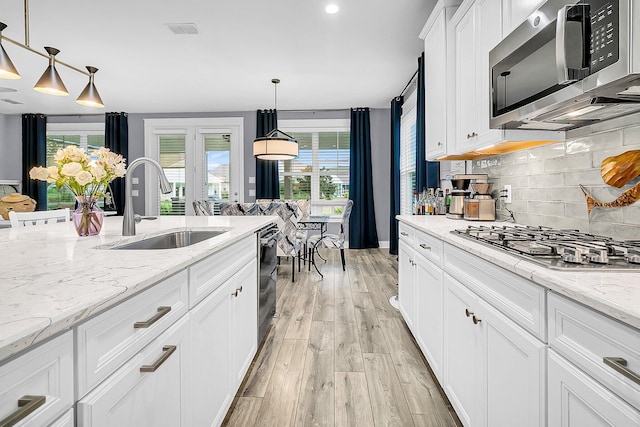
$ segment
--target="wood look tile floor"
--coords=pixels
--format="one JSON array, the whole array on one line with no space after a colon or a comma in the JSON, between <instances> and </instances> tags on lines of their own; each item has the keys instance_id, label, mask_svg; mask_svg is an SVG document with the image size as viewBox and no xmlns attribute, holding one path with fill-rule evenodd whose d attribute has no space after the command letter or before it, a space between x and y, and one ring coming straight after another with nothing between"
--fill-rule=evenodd
<instances>
[{"instance_id":1,"label":"wood look tile floor","mask_svg":"<svg viewBox=\"0 0 640 427\"><path fill-rule=\"evenodd\" d=\"M346 250L347 272L342 272L339 251L326 249L321 252L328 262L319 262L324 280L314 271L308 272L304 265L295 282L291 282L290 262L284 260L278 271L277 315L224 422L226 426L423 426L444 427L461 425L432 376L423 357L399 312L388 303L389 298L397 293L397 260L386 249Z\"/></svg>"}]
</instances>

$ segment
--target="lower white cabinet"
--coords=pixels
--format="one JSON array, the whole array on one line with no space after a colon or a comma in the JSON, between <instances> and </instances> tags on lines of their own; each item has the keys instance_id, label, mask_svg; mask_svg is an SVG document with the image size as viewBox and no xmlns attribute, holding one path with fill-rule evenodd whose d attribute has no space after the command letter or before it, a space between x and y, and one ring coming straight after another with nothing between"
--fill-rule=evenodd
<instances>
[{"instance_id":1,"label":"lower white cabinet","mask_svg":"<svg viewBox=\"0 0 640 427\"><path fill-rule=\"evenodd\" d=\"M51 340L0 366L0 426L12 425L27 426L48 426L73 406L73 388L74 384L73 357L73 335L71 330Z\"/></svg>"},{"instance_id":2,"label":"lower white cabinet","mask_svg":"<svg viewBox=\"0 0 640 427\"><path fill-rule=\"evenodd\" d=\"M439 381L443 381L443 287L443 270L417 253L416 260L416 306L415 337L434 374Z\"/></svg>"},{"instance_id":3,"label":"lower white cabinet","mask_svg":"<svg viewBox=\"0 0 640 427\"><path fill-rule=\"evenodd\" d=\"M190 411L183 410L188 407L190 387L189 383L191 366L189 362L190 348L190 340L189 313L175 323L77 403L77 411L78 425L86 427L107 427L118 426L155 427L162 426L173 427L182 426L186 427L194 425L190 419Z\"/></svg>"},{"instance_id":4,"label":"lower white cabinet","mask_svg":"<svg viewBox=\"0 0 640 427\"><path fill-rule=\"evenodd\" d=\"M548 397L549 401L548 414L548 427L584 427L599 426L636 427L640 425L640 413L617 396L587 375L581 370L554 351L549 349L548 366Z\"/></svg>"},{"instance_id":5,"label":"lower white cabinet","mask_svg":"<svg viewBox=\"0 0 640 427\"><path fill-rule=\"evenodd\" d=\"M445 365L444 388L462 423L466 426L544 426L546 422L546 356L547 346L520 327L455 279L445 274Z\"/></svg>"},{"instance_id":6,"label":"lower white cabinet","mask_svg":"<svg viewBox=\"0 0 640 427\"><path fill-rule=\"evenodd\" d=\"M414 323L416 319L416 271L415 252L411 246L402 239L400 239L398 247L398 281L398 299L399 309L406 323L411 331L415 333L415 327Z\"/></svg>"},{"instance_id":7,"label":"lower white cabinet","mask_svg":"<svg viewBox=\"0 0 640 427\"><path fill-rule=\"evenodd\" d=\"M221 424L240 384L256 352L257 346L257 272L255 263L250 263L219 287L192 310L192 324L193 350L192 365L197 368L193 377L193 394L192 405L194 426L216 426Z\"/></svg>"},{"instance_id":8,"label":"lower white cabinet","mask_svg":"<svg viewBox=\"0 0 640 427\"><path fill-rule=\"evenodd\" d=\"M475 374L479 368L478 358L479 346L477 329L472 320L470 309L476 306L477 296L445 273L444 282L445 286L444 291L444 380L441 384L463 425L467 426L474 425L477 415L476 383L481 376Z\"/></svg>"}]
</instances>

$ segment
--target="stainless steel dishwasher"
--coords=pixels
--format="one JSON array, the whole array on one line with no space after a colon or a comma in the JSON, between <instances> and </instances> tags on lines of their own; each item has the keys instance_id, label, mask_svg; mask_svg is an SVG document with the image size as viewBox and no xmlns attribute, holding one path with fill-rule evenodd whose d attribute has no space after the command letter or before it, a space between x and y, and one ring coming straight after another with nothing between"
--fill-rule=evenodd
<instances>
[{"instance_id":1,"label":"stainless steel dishwasher","mask_svg":"<svg viewBox=\"0 0 640 427\"><path fill-rule=\"evenodd\" d=\"M258 299L258 346L262 343L276 310L276 293L277 271L277 242L280 237L280 233L276 225L272 224L258 231L258 243L259 265L258 272L259 276Z\"/></svg>"}]
</instances>

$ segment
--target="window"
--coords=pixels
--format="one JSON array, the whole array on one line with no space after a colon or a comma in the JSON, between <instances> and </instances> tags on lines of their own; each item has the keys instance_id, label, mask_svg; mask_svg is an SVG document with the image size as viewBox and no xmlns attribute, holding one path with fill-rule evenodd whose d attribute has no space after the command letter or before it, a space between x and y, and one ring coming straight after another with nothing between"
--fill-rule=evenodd
<instances>
[{"instance_id":1,"label":"window","mask_svg":"<svg viewBox=\"0 0 640 427\"><path fill-rule=\"evenodd\" d=\"M55 165L54 156L58 150L69 145L74 145L85 150L90 156L92 151L104 146L105 142L104 129L104 123L75 123L71 124L67 123L51 123L47 125L46 150L46 166L51 166ZM66 208L74 209L75 205L75 199L72 193L66 188L57 188L54 182L47 186L47 210ZM104 205L101 200L98 205Z\"/></svg>"},{"instance_id":2,"label":"window","mask_svg":"<svg viewBox=\"0 0 640 427\"><path fill-rule=\"evenodd\" d=\"M155 172L149 168L145 168L146 212L150 215L194 215L192 201L197 200L226 201L238 202L243 200L243 118L209 118L207 119L159 119L145 120L145 152L147 156L158 160L172 186L172 192L168 194L161 194L157 182Z\"/></svg>"},{"instance_id":3,"label":"window","mask_svg":"<svg viewBox=\"0 0 640 427\"><path fill-rule=\"evenodd\" d=\"M299 155L296 159L279 161L280 195L282 199L307 199L312 201L312 213L327 215L341 215L343 206L349 197L350 137L349 120L283 120L278 123L280 129L296 138L299 144Z\"/></svg>"},{"instance_id":4,"label":"window","mask_svg":"<svg viewBox=\"0 0 640 427\"><path fill-rule=\"evenodd\" d=\"M413 193L416 188L416 94L415 90L403 104L403 113L401 119L400 144L400 210L403 215L412 214L412 205Z\"/></svg>"}]
</instances>

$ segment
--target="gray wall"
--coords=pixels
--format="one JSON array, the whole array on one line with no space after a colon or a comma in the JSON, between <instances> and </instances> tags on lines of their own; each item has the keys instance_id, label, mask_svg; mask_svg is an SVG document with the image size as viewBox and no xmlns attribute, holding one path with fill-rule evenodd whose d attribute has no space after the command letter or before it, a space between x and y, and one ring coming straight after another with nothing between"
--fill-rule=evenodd
<instances>
[{"instance_id":1,"label":"gray wall","mask_svg":"<svg viewBox=\"0 0 640 427\"><path fill-rule=\"evenodd\" d=\"M579 187L581 183L595 199L605 202L613 201L625 191L639 182L638 177L620 189L607 185L601 177L600 168L603 159L632 150L640 150L640 114L573 131L571 138L563 142L474 161L473 173L488 173L498 190L506 184L513 185L513 203L505 206L514 212L516 222L528 225L542 225L557 228L569 228L591 233L607 235L619 239L640 239L640 204L619 208L595 208L588 216L585 197ZM498 215L504 219L508 214L502 203L498 203Z\"/></svg>"},{"instance_id":2,"label":"gray wall","mask_svg":"<svg viewBox=\"0 0 640 427\"><path fill-rule=\"evenodd\" d=\"M21 174L22 146L21 141L22 137L21 132L21 117L16 115L4 115L0 114L0 180L21 180Z\"/></svg>"},{"instance_id":3,"label":"gray wall","mask_svg":"<svg viewBox=\"0 0 640 427\"><path fill-rule=\"evenodd\" d=\"M389 219L389 177L390 157L389 152L390 118L390 109L373 109L371 114L372 161L376 223L379 241L388 241L389 237L388 225ZM144 119L177 118L244 117L244 201L251 201L256 198L249 195L249 190L255 189L255 184L249 184L248 178L255 175L255 160L252 155L252 143L256 133L256 111L244 112L196 113L138 114L129 114L129 151L128 162L144 155ZM0 115L0 179L21 179L21 117ZM297 119L325 119L350 118L349 110L336 110L338 111L279 112L278 120ZM104 122L104 115L92 115L88 116L48 116L48 123L85 123ZM135 173L141 180L138 186L141 196L134 199L135 210L140 213L144 211L144 168L140 167Z\"/></svg>"}]
</instances>

